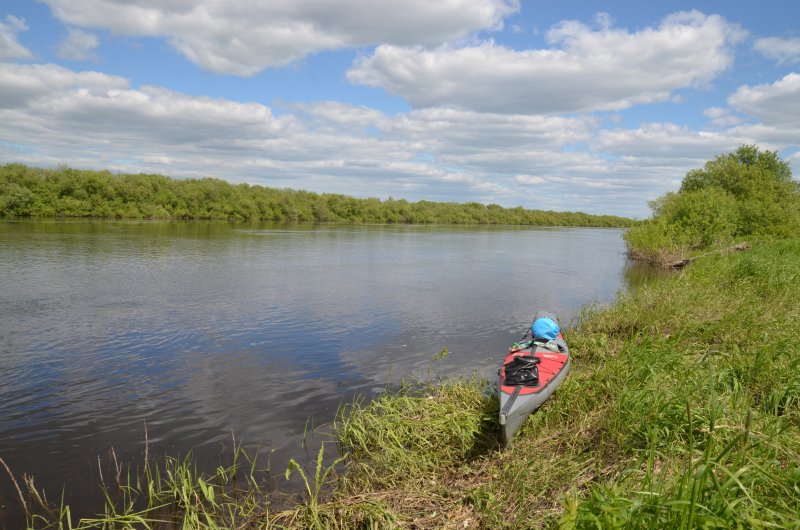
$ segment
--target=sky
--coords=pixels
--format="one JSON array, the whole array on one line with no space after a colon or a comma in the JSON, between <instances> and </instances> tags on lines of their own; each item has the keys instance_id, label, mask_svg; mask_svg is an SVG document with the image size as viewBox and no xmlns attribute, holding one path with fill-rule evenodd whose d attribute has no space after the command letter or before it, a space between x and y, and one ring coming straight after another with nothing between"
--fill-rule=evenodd
<instances>
[{"instance_id":1,"label":"sky","mask_svg":"<svg viewBox=\"0 0 800 530\"><path fill-rule=\"evenodd\" d=\"M0 0L0 163L163 174L178 178L212 176L232 182L368 197L494 204L511 207L648 217L648 202L678 187L686 172L745 143L776 151L800 173L800 1L667 1L363 0Z\"/></svg>"}]
</instances>

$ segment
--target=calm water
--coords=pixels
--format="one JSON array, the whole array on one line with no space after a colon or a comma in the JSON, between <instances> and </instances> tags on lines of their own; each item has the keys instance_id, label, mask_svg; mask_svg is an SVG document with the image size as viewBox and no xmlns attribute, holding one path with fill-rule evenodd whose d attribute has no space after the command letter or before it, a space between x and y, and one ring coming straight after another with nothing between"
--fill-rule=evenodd
<instances>
[{"instance_id":1,"label":"calm water","mask_svg":"<svg viewBox=\"0 0 800 530\"><path fill-rule=\"evenodd\" d=\"M623 287L627 265L620 231L605 229L463 228L422 227L280 227L221 222L0 222L0 455L17 475L32 474L51 498L58 498L63 484L68 483L67 500L80 509L91 505L99 454L105 462L112 446L121 459L135 463L143 456L146 423L151 454L183 455L190 449L207 468L229 461L231 432L248 447L257 447L279 475L290 457L300 457L304 429L310 417L315 425L331 421L341 401L382 391L389 380L427 373L435 353L446 347L452 352L443 365L446 372L493 374L508 345L519 337L536 309L554 310L567 324L585 303L611 301ZM14 504L10 483L0 473L0 503Z\"/></svg>"}]
</instances>

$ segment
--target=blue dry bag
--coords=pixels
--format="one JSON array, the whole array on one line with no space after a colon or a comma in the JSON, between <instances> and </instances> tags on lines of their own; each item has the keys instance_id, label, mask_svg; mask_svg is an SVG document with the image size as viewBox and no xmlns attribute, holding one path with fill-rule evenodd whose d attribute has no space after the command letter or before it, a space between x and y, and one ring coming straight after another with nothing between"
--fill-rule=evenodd
<instances>
[{"instance_id":1,"label":"blue dry bag","mask_svg":"<svg viewBox=\"0 0 800 530\"><path fill-rule=\"evenodd\" d=\"M540 318L535 320L531 328L532 334L534 339L544 339L549 341L556 339L560 330L558 324L553 320L549 318Z\"/></svg>"}]
</instances>

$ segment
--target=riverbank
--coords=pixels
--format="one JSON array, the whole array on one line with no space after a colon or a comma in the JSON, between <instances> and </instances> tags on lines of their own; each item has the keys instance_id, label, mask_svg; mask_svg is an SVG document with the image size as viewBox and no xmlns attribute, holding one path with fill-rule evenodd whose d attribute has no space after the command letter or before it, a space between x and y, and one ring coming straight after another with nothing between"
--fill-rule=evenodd
<instances>
[{"instance_id":1,"label":"riverbank","mask_svg":"<svg viewBox=\"0 0 800 530\"><path fill-rule=\"evenodd\" d=\"M203 479L175 470L131 486L145 499L149 490L151 511L133 503L117 503L101 521L73 524L73 528L123 528L128 523L172 519L191 528L235 527L258 528L486 528L605 527L677 528L742 526L794 528L800 525L800 359L800 240L755 241L749 251L707 256L678 273L625 294L610 308L585 311L579 329L565 330L574 361L572 372L554 397L525 423L510 450L500 450L496 400L486 395L487 382L476 379L451 381L421 389L415 387L344 407L333 429L345 460L337 465L321 455L316 468L303 470L307 501L288 511L273 512L246 477L248 464L241 467L236 489L229 473ZM325 447L330 458L333 441Z\"/></svg>"},{"instance_id":2,"label":"riverbank","mask_svg":"<svg viewBox=\"0 0 800 530\"><path fill-rule=\"evenodd\" d=\"M800 241L756 242L749 252L707 256L682 272L628 294L608 309L586 311L579 330L567 330L575 367L554 398L528 420L509 451L499 450L495 400L482 397L482 382L460 381L433 388L427 398L388 395L367 405L356 405L335 425L342 449L350 455L348 470L332 500L315 509L324 526L350 527L376 520L403 527L438 528L622 527L667 528L711 526L797 527L800 523L800 381Z\"/></svg>"}]
</instances>

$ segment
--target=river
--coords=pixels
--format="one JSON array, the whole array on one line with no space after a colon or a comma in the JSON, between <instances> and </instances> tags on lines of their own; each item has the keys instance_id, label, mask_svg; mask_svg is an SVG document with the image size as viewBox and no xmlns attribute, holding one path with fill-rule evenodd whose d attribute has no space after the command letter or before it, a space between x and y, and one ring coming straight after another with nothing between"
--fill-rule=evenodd
<instances>
[{"instance_id":1,"label":"river","mask_svg":"<svg viewBox=\"0 0 800 530\"><path fill-rule=\"evenodd\" d=\"M0 221L0 455L16 475L32 474L51 499L57 499L66 483L66 499L77 511L93 509L99 456L105 463L112 447L119 459L136 465L142 458L146 438L151 455L183 455L191 449L203 468L229 462L232 435L247 448L264 454L277 476L282 473L288 459L299 455L309 427L330 422L342 402L383 391L390 382L431 373L493 375L509 344L521 336L537 308L556 312L564 325L574 321L585 303L609 303L624 286L628 265L620 230L575 228L393 226L283 226L218 222L34 221ZM0 503L13 512L15 496L7 477L0 472ZM446 347L451 355L434 366L433 356Z\"/></svg>"}]
</instances>

